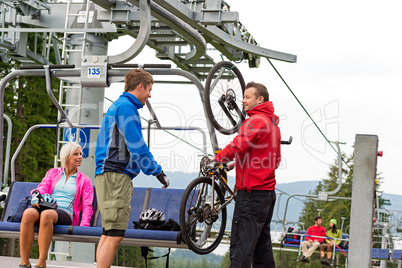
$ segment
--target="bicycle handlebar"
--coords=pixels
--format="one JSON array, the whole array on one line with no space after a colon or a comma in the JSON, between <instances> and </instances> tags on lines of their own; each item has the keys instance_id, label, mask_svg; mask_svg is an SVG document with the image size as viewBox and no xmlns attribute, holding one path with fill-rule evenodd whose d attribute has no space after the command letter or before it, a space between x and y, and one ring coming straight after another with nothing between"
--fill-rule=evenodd
<instances>
[{"instance_id":1,"label":"bicycle handlebar","mask_svg":"<svg viewBox=\"0 0 402 268\"><path fill-rule=\"evenodd\" d=\"M281 140L281 144L290 145L292 143L293 139L293 138L291 135L287 141Z\"/></svg>"},{"instance_id":2,"label":"bicycle handlebar","mask_svg":"<svg viewBox=\"0 0 402 268\"><path fill-rule=\"evenodd\" d=\"M224 166L224 170L225 169L228 171L232 170L235 166L235 160L231 160L233 161L228 161L230 162L226 163L226 169Z\"/></svg>"},{"instance_id":3,"label":"bicycle handlebar","mask_svg":"<svg viewBox=\"0 0 402 268\"><path fill-rule=\"evenodd\" d=\"M215 172L217 171L220 164L220 163L212 161L209 157L205 156L204 156L202 160L201 159L200 169L203 174L206 174L212 171ZM235 166L235 161L233 160L226 163L223 163L222 169L226 171L228 171L232 170ZM281 144L285 145L289 145L292 143L293 139L293 138L291 135L288 140L281 140Z\"/></svg>"}]
</instances>

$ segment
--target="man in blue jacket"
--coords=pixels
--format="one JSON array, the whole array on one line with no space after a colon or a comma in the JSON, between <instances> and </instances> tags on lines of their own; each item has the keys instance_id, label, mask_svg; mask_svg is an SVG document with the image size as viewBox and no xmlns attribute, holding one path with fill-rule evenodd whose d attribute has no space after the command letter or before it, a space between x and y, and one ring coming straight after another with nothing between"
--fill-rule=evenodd
<instances>
[{"instance_id":1,"label":"man in blue jacket","mask_svg":"<svg viewBox=\"0 0 402 268\"><path fill-rule=\"evenodd\" d=\"M123 237L128 225L129 216L131 210L130 203L133 190L132 179L141 171L147 175L155 175L165 188L169 186L169 180L155 160L144 140L142 135L140 117L137 109L141 109L151 95L151 91L154 82L151 74L141 69L132 69L125 75L125 91L113 104L108 110L103 120L98 137L95 156L96 160L95 183L99 209L102 215L102 222L103 232L97 248L97 267L111 267L116 250Z\"/></svg>"}]
</instances>

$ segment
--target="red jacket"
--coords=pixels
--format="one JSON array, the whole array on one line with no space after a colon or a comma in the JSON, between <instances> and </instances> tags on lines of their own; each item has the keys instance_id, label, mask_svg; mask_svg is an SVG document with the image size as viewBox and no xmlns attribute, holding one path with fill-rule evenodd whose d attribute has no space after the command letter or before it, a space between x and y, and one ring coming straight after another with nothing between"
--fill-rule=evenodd
<instances>
[{"instance_id":1,"label":"red jacket","mask_svg":"<svg viewBox=\"0 0 402 268\"><path fill-rule=\"evenodd\" d=\"M307 231L306 238L307 241L311 239L312 241L316 240L321 243L324 242L326 235L326 229L322 226L318 226L312 225L314 226L309 227ZM309 235L318 236L323 237L321 238L313 237L309 237Z\"/></svg>"},{"instance_id":2,"label":"red jacket","mask_svg":"<svg viewBox=\"0 0 402 268\"><path fill-rule=\"evenodd\" d=\"M275 178L275 170L279 166L281 158L280 143L281 137L278 125L280 119L274 113L274 108L272 102L266 102L252 108L248 113L249 118L242 123L239 133L225 148L216 155L214 160L225 163L235 158L236 162L236 186L237 190L275 190L276 181Z\"/></svg>"}]
</instances>

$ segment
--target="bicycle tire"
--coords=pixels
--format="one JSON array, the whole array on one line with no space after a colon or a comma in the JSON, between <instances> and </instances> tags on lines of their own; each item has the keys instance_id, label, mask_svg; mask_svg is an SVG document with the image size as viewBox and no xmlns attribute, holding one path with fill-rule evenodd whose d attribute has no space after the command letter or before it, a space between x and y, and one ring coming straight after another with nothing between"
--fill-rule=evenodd
<instances>
[{"instance_id":1,"label":"bicycle tire","mask_svg":"<svg viewBox=\"0 0 402 268\"><path fill-rule=\"evenodd\" d=\"M221 61L214 65L209 72L206 80L205 87L204 96L206 113L209 120L216 130L225 135L229 135L237 133L244 118L244 110L241 102L243 98L245 87L245 83L242 75L238 68L233 63L225 61ZM229 96L233 97L236 104L243 116L243 118L235 108L230 105L228 100ZM222 98L225 99L224 103L218 101Z\"/></svg>"},{"instance_id":2,"label":"bicycle tire","mask_svg":"<svg viewBox=\"0 0 402 268\"><path fill-rule=\"evenodd\" d=\"M218 214L211 211L211 207L207 200L208 194L212 193L212 179L208 177L198 177L191 182L184 191L180 206L180 224L182 239L193 252L203 255L208 254L214 250L220 243L223 237L225 230L227 218L227 210L224 206ZM215 182L214 193L215 197L219 198L219 202L216 203L214 207L219 209L220 205L224 203L224 197L219 185ZM201 200L200 204L197 205L197 200ZM212 224L208 224L207 221L212 222Z\"/></svg>"}]
</instances>

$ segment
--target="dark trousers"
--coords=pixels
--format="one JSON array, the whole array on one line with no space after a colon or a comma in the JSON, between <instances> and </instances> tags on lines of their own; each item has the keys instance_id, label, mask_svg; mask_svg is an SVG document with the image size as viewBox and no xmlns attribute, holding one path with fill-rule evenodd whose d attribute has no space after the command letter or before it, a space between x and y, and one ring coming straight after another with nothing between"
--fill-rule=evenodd
<instances>
[{"instance_id":1,"label":"dark trousers","mask_svg":"<svg viewBox=\"0 0 402 268\"><path fill-rule=\"evenodd\" d=\"M267 268L274 268L275 264L273 256L270 232L270 223L272 218L276 197L275 191L256 190L251 192L243 191L238 191L237 193L232 225L230 251L231 268L244 268L251 267L251 263L254 268L262 267Z\"/></svg>"}]
</instances>

